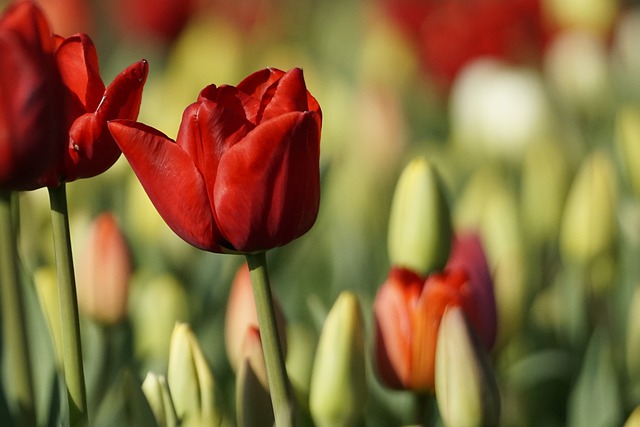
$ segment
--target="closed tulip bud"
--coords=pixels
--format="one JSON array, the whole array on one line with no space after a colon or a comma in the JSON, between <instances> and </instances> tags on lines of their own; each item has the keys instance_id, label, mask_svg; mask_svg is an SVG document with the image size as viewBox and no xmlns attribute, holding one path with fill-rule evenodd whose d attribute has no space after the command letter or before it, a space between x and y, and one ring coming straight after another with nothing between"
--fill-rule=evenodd
<instances>
[{"instance_id":1,"label":"closed tulip bud","mask_svg":"<svg viewBox=\"0 0 640 427\"><path fill-rule=\"evenodd\" d=\"M442 268L446 262L449 253L452 230L449 207L442 188L442 183L436 170L427 159L422 157L413 160L404 170L398 181L393 199L389 221L388 244L389 256L392 264L398 266L410 269L421 274L425 274Z\"/></svg>"},{"instance_id":2,"label":"closed tulip bud","mask_svg":"<svg viewBox=\"0 0 640 427\"><path fill-rule=\"evenodd\" d=\"M637 406L633 411L626 421L623 427L640 427L640 406Z\"/></svg>"},{"instance_id":3,"label":"closed tulip bud","mask_svg":"<svg viewBox=\"0 0 640 427\"><path fill-rule=\"evenodd\" d=\"M316 426L323 427L355 426L360 424L367 389L365 373L364 338L364 325L361 311L357 297L352 293L343 291L335 302L325 321L318 345L312 373L310 393L310 411Z\"/></svg>"},{"instance_id":4,"label":"closed tulip bud","mask_svg":"<svg viewBox=\"0 0 640 427\"><path fill-rule=\"evenodd\" d=\"M608 33L614 22L618 13L618 2L611 0L546 0L542 2L547 15L555 25L565 29L570 28L579 28L591 32L604 35Z\"/></svg>"},{"instance_id":5,"label":"closed tulip bud","mask_svg":"<svg viewBox=\"0 0 640 427\"><path fill-rule=\"evenodd\" d=\"M104 213L95 219L90 229L84 249L79 257L77 282L78 290L78 304L81 311L87 316L102 324L109 325L115 324L122 320L126 317L130 281L132 269L130 252L125 238L120 229L114 216L110 213Z\"/></svg>"},{"instance_id":6,"label":"closed tulip bud","mask_svg":"<svg viewBox=\"0 0 640 427\"><path fill-rule=\"evenodd\" d=\"M617 113L616 128L616 133L617 147L620 153L620 158L625 166L626 172L632 188L635 193L636 197L640 197L640 107L628 105L621 108Z\"/></svg>"},{"instance_id":7,"label":"closed tulip bud","mask_svg":"<svg viewBox=\"0 0 640 427\"><path fill-rule=\"evenodd\" d=\"M560 238L562 255L568 260L584 265L590 264L597 258L610 253L614 246L616 235L616 190L615 171L608 156L602 152L595 152L584 160L573 182L566 202Z\"/></svg>"},{"instance_id":8,"label":"closed tulip bud","mask_svg":"<svg viewBox=\"0 0 640 427\"><path fill-rule=\"evenodd\" d=\"M496 380L489 358L484 347L479 341L473 329L469 327L462 309L458 307L451 307L446 310L440 323L437 340L435 382L436 397L439 411L444 422L447 427L469 427L492 426L498 424L500 408L500 398Z\"/></svg>"},{"instance_id":9,"label":"closed tulip bud","mask_svg":"<svg viewBox=\"0 0 640 427\"><path fill-rule=\"evenodd\" d=\"M259 331L256 327L251 327L246 330L243 348L243 353L236 377L236 408L238 427L271 427L274 422L274 417L268 383L266 368Z\"/></svg>"},{"instance_id":10,"label":"closed tulip bud","mask_svg":"<svg viewBox=\"0 0 640 427\"><path fill-rule=\"evenodd\" d=\"M242 356L245 337L248 329L253 327L258 328L258 320L249 268L245 262L237 271L231 286L225 319L225 347L230 364L234 371L237 371ZM274 301L274 306L280 341L283 347L283 352L285 355L287 350L286 329L284 315L276 299Z\"/></svg>"},{"instance_id":11,"label":"closed tulip bud","mask_svg":"<svg viewBox=\"0 0 640 427\"><path fill-rule=\"evenodd\" d=\"M167 379L172 395L178 417L189 424L216 426L221 425L221 417L216 406L215 385L212 373L198 342L189 325L182 323L177 323L174 329L171 339Z\"/></svg>"},{"instance_id":12,"label":"closed tulip bud","mask_svg":"<svg viewBox=\"0 0 640 427\"><path fill-rule=\"evenodd\" d=\"M525 154L522 172L521 197L521 209L525 231L530 239L537 244L545 242L554 242L557 237L569 182L569 171L566 156L558 144L552 143L534 144Z\"/></svg>"},{"instance_id":13,"label":"closed tulip bud","mask_svg":"<svg viewBox=\"0 0 640 427\"><path fill-rule=\"evenodd\" d=\"M177 415L175 410L170 392L164 375L159 375L149 372L146 377L142 385L143 392L148 401L157 422L158 427L176 427L178 423Z\"/></svg>"},{"instance_id":14,"label":"closed tulip bud","mask_svg":"<svg viewBox=\"0 0 640 427\"><path fill-rule=\"evenodd\" d=\"M36 271L34 275L34 280L39 302L43 312L51 333L58 366L62 368L63 360L62 333L61 318L61 314L59 306L59 295L56 274L53 268L43 268Z\"/></svg>"}]
</instances>

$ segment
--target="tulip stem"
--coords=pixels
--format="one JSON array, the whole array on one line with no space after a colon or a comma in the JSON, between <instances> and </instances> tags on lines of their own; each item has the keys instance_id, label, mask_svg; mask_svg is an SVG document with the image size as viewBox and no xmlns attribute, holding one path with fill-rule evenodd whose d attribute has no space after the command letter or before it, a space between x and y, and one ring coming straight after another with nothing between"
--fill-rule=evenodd
<instances>
[{"instance_id":1,"label":"tulip stem","mask_svg":"<svg viewBox=\"0 0 640 427\"><path fill-rule=\"evenodd\" d=\"M68 213L65 183L49 189L56 268L59 290L59 301L61 314L64 372L68 394L69 416L71 425L87 425L88 419L86 397L86 390L82 360L82 353L78 310L75 279L70 238Z\"/></svg>"},{"instance_id":2,"label":"tulip stem","mask_svg":"<svg viewBox=\"0 0 640 427\"><path fill-rule=\"evenodd\" d=\"M431 427L432 423L432 418L433 406L434 400L432 395L426 392L416 392L414 396L415 400L415 417L416 425L424 427Z\"/></svg>"},{"instance_id":3,"label":"tulip stem","mask_svg":"<svg viewBox=\"0 0 640 427\"><path fill-rule=\"evenodd\" d=\"M277 329L276 319L266 263L266 252L254 254L246 254L247 261L249 267L257 312L261 339L276 426L281 427L294 426L292 395L286 371L285 361Z\"/></svg>"},{"instance_id":4,"label":"tulip stem","mask_svg":"<svg viewBox=\"0 0 640 427\"><path fill-rule=\"evenodd\" d=\"M18 424L24 426L35 426L36 424L34 392L23 294L18 266L18 260L16 236L12 221L12 195L10 191L0 190L0 291L4 342L3 347L8 368L5 372L8 376L7 383L11 385L17 406L18 414Z\"/></svg>"}]
</instances>

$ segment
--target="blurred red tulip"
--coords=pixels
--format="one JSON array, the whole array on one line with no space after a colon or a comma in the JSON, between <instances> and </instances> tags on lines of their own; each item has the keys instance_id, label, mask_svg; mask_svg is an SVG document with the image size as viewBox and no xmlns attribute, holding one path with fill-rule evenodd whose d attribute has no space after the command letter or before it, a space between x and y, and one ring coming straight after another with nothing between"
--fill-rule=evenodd
<instances>
[{"instance_id":1,"label":"blurred red tulip","mask_svg":"<svg viewBox=\"0 0 640 427\"><path fill-rule=\"evenodd\" d=\"M139 110L143 87L148 71L148 63L143 60L131 65L115 78L106 90L99 74L96 49L89 37L80 33L65 39L52 35L43 13L30 1L21 1L9 7L0 19L0 66L0 85L3 90L0 111L1 138L0 143L0 186L12 190L30 190L44 186L56 186L63 182L98 175L110 167L120 155L120 151L107 130L106 121L116 118L136 119Z\"/></svg>"},{"instance_id":2,"label":"blurred red tulip","mask_svg":"<svg viewBox=\"0 0 640 427\"><path fill-rule=\"evenodd\" d=\"M9 190L27 190L39 187L37 183L40 176L50 165L59 161L62 155L62 111L58 104L61 93L60 81L54 60L55 40L51 34L45 18L35 6L29 2L13 3L6 9L0 19L0 187Z\"/></svg>"},{"instance_id":3,"label":"blurred red tulip","mask_svg":"<svg viewBox=\"0 0 640 427\"><path fill-rule=\"evenodd\" d=\"M91 33L94 28L89 0L36 0L47 17L54 32L65 37L77 33Z\"/></svg>"},{"instance_id":4,"label":"blurred red tulip","mask_svg":"<svg viewBox=\"0 0 640 427\"><path fill-rule=\"evenodd\" d=\"M103 213L95 219L90 229L84 250L80 255L80 261L78 265L78 305L85 315L103 324L109 325L117 323L126 317L129 286L132 269L130 252L125 238L121 231L115 218L111 213Z\"/></svg>"},{"instance_id":5,"label":"blurred red tulip","mask_svg":"<svg viewBox=\"0 0 640 427\"><path fill-rule=\"evenodd\" d=\"M295 68L285 73L276 69L265 69L248 76L236 87L211 85L202 90L197 101L185 109L176 142L154 129L143 124L130 121L114 121L109 124L110 130L159 213L176 234L194 246L214 252L257 252L283 245L307 232L315 222L319 206L319 147L322 115L318 103L306 89L302 70Z\"/></svg>"},{"instance_id":6,"label":"blurred red tulip","mask_svg":"<svg viewBox=\"0 0 640 427\"><path fill-rule=\"evenodd\" d=\"M512 1L494 0L384 0L384 6L386 11L413 42L426 70L438 84L448 88L462 68L475 59L488 56L521 62L537 62L541 57L542 51L549 36L549 28L543 17L540 0L516 0Z\"/></svg>"},{"instance_id":7,"label":"blurred red tulip","mask_svg":"<svg viewBox=\"0 0 640 427\"><path fill-rule=\"evenodd\" d=\"M495 340L496 330L496 316L492 282L482 252L477 253L477 241L464 237L454 243L450 261L444 272L431 275L425 280L410 270L398 268L392 268L386 281L380 288L375 298L374 309L376 328L375 351L377 371L382 382L392 388L419 391L434 391L435 354L440 321L447 307L460 307L489 351Z\"/></svg>"},{"instance_id":8,"label":"blurred red tulip","mask_svg":"<svg viewBox=\"0 0 640 427\"><path fill-rule=\"evenodd\" d=\"M118 0L112 4L111 14L116 26L124 36L145 39L155 42L169 43L175 40L184 28L192 12L194 6L192 0Z\"/></svg>"}]
</instances>

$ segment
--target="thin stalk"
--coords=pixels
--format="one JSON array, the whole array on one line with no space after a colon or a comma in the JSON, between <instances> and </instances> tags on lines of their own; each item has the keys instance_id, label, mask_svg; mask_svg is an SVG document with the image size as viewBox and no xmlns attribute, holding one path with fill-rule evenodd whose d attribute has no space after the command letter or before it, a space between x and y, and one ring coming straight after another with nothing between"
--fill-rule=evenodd
<instances>
[{"instance_id":1,"label":"thin stalk","mask_svg":"<svg viewBox=\"0 0 640 427\"><path fill-rule=\"evenodd\" d=\"M8 366L7 379L12 388L16 400L18 412L18 422L23 426L36 426L35 403L29 346L28 341L24 304L23 290L21 286L17 257L16 236L12 221L11 191L0 190L0 280L1 302L4 342L4 350Z\"/></svg>"},{"instance_id":2,"label":"thin stalk","mask_svg":"<svg viewBox=\"0 0 640 427\"><path fill-rule=\"evenodd\" d=\"M88 420L85 385L78 310L75 279L70 238L68 214L65 183L55 188L49 188L56 267L59 290L59 299L61 314L64 372L68 395L70 425L86 425Z\"/></svg>"},{"instance_id":3,"label":"thin stalk","mask_svg":"<svg viewBox=\"0 0 640 427\"><path fill-rule=\"evenodd\" d=\"M255 254L247 254L246 256L250 272L256 307L269 387L275 419L276 427L288 427L294 425L293 403L291 390L286 371L284 357L278 333L277 326L266 261L266 254L263 252Z\"/></svg>"},{"instance_id":4,"label":"thin stalk","mask_svg":"<svg viewBox=\"0 0 640 427\"><path fill-rule=\"evenodd\" d=\"M430 393L426 392L415 392L414 396L415 406L415 422L417 426L428 427L432 427L433 415L433 405L434 401L433 397Z\"/></svg>"}]
</instances>

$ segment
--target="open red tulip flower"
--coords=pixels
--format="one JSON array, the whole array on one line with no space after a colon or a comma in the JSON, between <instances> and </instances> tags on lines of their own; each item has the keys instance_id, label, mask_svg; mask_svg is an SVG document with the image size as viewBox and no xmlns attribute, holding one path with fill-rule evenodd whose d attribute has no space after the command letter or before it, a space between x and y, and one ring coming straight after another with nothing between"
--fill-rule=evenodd
<instances>
[{"instance_id":1,"label":"open red tulip flower","mask_svg":"<svg viewBox=\"0 0 640 427\"><path fill-rule=\"evenodd\" d=\"M479 241L473 234L456 239L453 245L449 263L444 272L432 274L425 280L410 270L399 268L392 268L387 279L377 293L374 304L374 311L376 328L375 353L377 372L382 382L392 388L424 392L434 390L435 355L440 321L447 307L461 307L482 342L490 349L495 341L496 331L496 312L493 294L493 285Z\"/></svg>"},{"instance_id":2,"label":"open red tulip flower","mask_svg":"<svg viewBox=\"0 0 640 427\"><path fill-rule=\"evenodd\" d=\"M285 244L307 232L314 223L318 212L320 191L319 150L322 117L319 104L307 90L301 69L295 68L287 72L269 68L250 75L235 87L210 85L202 90L196 102L187 107L175 142L157 130L138 122L117 120L109 123L110 130L159 213L178 236L196 247L214 252L256 253Z\"/></svg>"},{"instance_id":3,"label":"open red tulip flower","mask_svg":"<svg viewBox=\"0 0 640 427\"><path fill-rule=\"evenodd\" d=\"M108 131L106 123L109 119L121 118L136 119L139 110L143 87L148 71L148 64L143 60L128 66L106 89L99 73L96 49L89 37L83 34L77 34L65 39L52 34L46 19L38 7L31 1L19 1L9 6L0 17L0 147L0 187L10 190L30 190L45 186L57 186L62 182L98 175L110 167L120 155L120 151Z\"/></svg>"}]
</instances>

